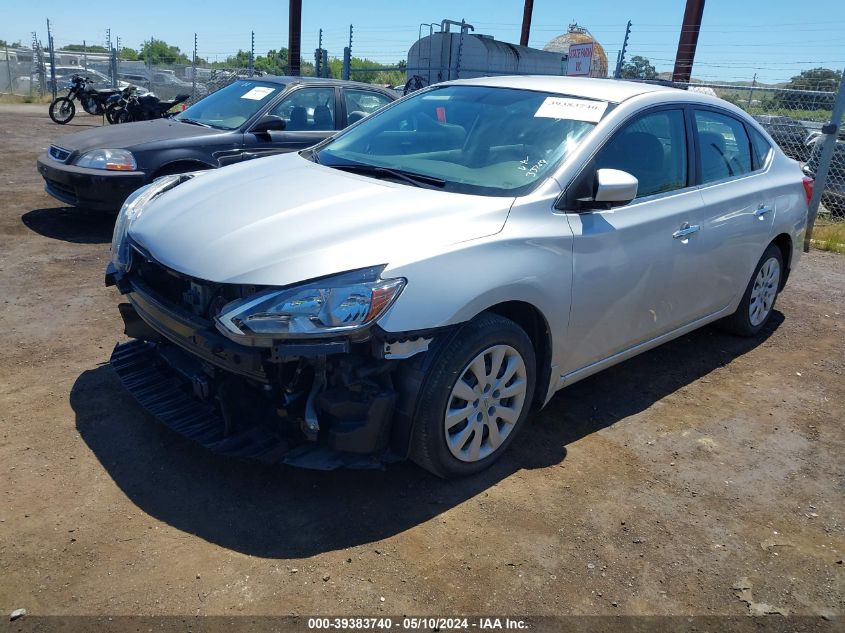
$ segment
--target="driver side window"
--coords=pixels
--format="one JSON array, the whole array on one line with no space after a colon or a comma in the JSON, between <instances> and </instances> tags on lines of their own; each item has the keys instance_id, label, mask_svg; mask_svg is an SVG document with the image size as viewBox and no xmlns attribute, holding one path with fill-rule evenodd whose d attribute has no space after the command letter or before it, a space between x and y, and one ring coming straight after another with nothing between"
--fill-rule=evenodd
<instances>
[{"instance_id":1,"label":"driver side window","mask_svg":"<svg viewBox=\"0 0 845 633\"><path fill-rule=\"evenodd\" d=\"M296 90L286 97L268 113L280 117L286 121L285 131L326 131L335 129L335 89L330 87L307 87Z\"/></svg>"},{"instance_id":2,"label":"driver side window","mask_svg":"<svg viewBox=\"0 0 845 633\"><path fill-rule=\"evenodd\" d=\"M644 197L687 187L687 150L685 124L683 110L674 110L663 110L639 117L615 134L609 143L605 145L596 157L596 169L608 168L626 171L638 179L637 199Z\"/></svg>"}]
</instances>

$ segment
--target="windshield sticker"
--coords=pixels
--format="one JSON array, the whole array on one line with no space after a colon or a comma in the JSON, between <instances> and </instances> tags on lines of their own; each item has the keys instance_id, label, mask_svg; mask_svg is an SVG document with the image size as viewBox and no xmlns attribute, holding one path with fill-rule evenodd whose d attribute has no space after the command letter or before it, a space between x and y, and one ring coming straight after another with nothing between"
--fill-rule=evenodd
<instances>
[{"instance_id":1,"label":"windshield sticker","mask_svg":"<svg viewBox=\"0 0 845 633\"><path fill-rule=\"evenodd\" d=\"M567 98L563 97L547 97L535 113L534 117L574 120L594 123L599 121L607 108L608 102Z\"/></svg>"},{"instance_id":2,"label":"windshield sticker","mask_svg":"<svg viewBox=\"0 0 845 633\"><path fill-rule=\"evenodd\" d=\"M274 92L276 88L268 87L255 87L240 97L243 99L258 100L262 100L268 95Z\"/></svg>"}]
</instances>

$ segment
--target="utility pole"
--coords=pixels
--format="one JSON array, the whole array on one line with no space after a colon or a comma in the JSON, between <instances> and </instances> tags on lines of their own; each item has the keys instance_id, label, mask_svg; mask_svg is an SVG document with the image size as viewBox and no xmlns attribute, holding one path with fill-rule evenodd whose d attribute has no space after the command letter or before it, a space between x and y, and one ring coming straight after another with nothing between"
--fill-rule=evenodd
<instances>
[{"instance_id":1,"label":"utility pole","mask_svg":"<svg viewBox=\"0 0 845 633\"><path fill-rule=\"evenodd\" d=\"M6 56L6 61L8 77L9 87L9 93L14 95L12 76L8 46L7 44L4 44Z\"/></svg>"},{"instance_id":2,"label":"utility pole","mask_svg":"<svg viewBox=\"0 0 845 633\"><path fill-rule=\"evenodd\" d=\"M48 41L50 60L51 68L50 72L51 78L51 90L53 98L55 99L57 95L57 90L55 68L55 56L54 41L51 32L50 20L47 18L47 25Z\"/></svg>"},{"instance_id":3,"label":"utility pole","mask_svg":"<svg viewBox=\"0 0 845 633\"><path fill-rule=\"evenodd\" d=\"M84 67L87 71L87 41L83 39L83 61Z\"/></svg>"},{"instance_id":4,"label":"utility pole","mask_svg":"<svg viewBox=\"0 0 845 633\"><path fill-rule=\"evenodd\" d=\"M687 0L672 78L673 82L682 83L689 83L703 15L705 0Z\"/></svg>"},{"instance_id":5,"label":"utility pole","mask_svg":"<svg viewBox=\"0 0 845 633\"><path fill-rule=\"evenodd\" d=\"M248 74L251 78L254 74L254 57L255 43L254 30L251 33L251 47L250 51L249 62Z\"/></svg>"},{"instance_id":6,"label":"utility pole","mask_svg":"<svg viewBox=\"0 0 845 633\"><path fill-rule=\"evenodd\" d=\"M195 99L196 95L197 73L197 35L198 34L194 33L194 41L192 63L192 92L191 97L192 103Z\"/></svg>"},{"instance_id":7,"label":"utility pole","mask_svg":"<svg viewBox=\"0 0 845 633\"><path fill-rule=\"evenodd\" d=\"M288 49L289 63L289 75L298 77L301 73L301 28L302 6L302 0L289 0L289 45Z\"/></svg>"},{"instance_id":8,"label":"utility pole","mask_svg":"<svg viewBox=\"0 0 845 633\"><path fill-rule=\"evenodd\" d=\"M322 54L322 29L319 29L318 46L317 50L315 52L315 77L321 77L323 76L321 67L323 55Z\"/></svg>"},{"instance_id":9,"label":"utility pole","mask_svg":"<svg viewBox=\"0 0 845 633\"><path fill-rule=\"evenodd\" d=\"M627 24L625 36L623 42L622 48L618 56L616 68L614 74L614 78L618 79L621 75L622 67L624 64L625 55L628 43L632 22L629 20Z\"/></svg>"},{"instance_id":10,"label":"utility pole","mask_svg":"<svg viewBox=\"0 0 845 633\"><path fill-rule=\"evenodd\" d=\"M342 73L342 79L346 80L350 80L351 64L351 56L353 33L353 25L350 24L348 46L344 47Z\"/></svg>"},{"instance_id":11,"label":"utility pole","mask_svg":"<svg viewBox=\"0 0 845 633\"><path fill-rule=\"evenodd\" d=\"M525 0L520 42L520 46L528 46L533 10L533 0Z\"/></svg>"},{"instance_id":12,"label":"utility pole","mask_svg":"<svg viewBox=\"0 0 845 633\"><path fill-rule=\"evenodd\" d=\"M112 88L117 88L118 84L119 60L121 48L121 39L119 35L116 39L116 47L111 51L111 70Z\"/></svg>"}]
</instances>

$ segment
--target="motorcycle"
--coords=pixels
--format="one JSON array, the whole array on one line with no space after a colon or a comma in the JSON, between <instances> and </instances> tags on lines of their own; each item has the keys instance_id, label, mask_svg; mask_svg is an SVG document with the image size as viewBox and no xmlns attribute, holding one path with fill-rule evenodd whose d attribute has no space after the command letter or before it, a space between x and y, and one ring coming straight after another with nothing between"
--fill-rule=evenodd
<instances>
[{"instance_id":1,"label":"motorcycle","mask_svg":"<svg viewBox=\"0 0 845 633\"><path fill-rule=\"evenodd\" d=\"M91 115L103 115L108 99L120 91L113 89L96 89L91 85L95 82L88 78L76 74L72 76L67 96L57 98L50 104L49 111L50 118L57 124L65 124L72 120L76 112L74 100L79 100L84 110Z\"/></svg>"},{"instance_id":2,"label":"motorcycle","mask_svg":"<svg viewBox=\"0 0 845 633\"><path fill-rule=\"evenodd\" d=\"M134 93L137 91L137 87L133 85L128 85L118 93L108 98L105 108L105 116L107 121L111 124L115 124L119 123L120 114L126 107Z\"/></svg>"},{"instance_id":3,"label":"motorcycle","mask_svg":"<svg viewBox=\"0 0 845 633\"><path fill-rule=\"evenodd\" d=\"M162 100L151 93L138 96L136 92L132 91L118 104L125 100L125 104L114 108L111 114L114 123L119 123L150 120L167 117L169 110L190 98L189 94L181 94L170 100Z\"/></svg>"}]
</instances>

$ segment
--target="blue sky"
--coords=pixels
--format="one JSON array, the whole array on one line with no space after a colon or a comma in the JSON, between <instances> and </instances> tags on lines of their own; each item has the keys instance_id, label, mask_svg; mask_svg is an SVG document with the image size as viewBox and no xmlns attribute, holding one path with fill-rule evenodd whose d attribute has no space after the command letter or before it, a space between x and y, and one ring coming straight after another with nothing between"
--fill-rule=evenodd
<instances>
[{"instance_id":1,"label":"blue sky","mask_svg":"<svg viewBox=\"0 0 845 633\"><path fill-rule=\"evenodd\" d=\"M107 27L128 46L136 47L153 35L189 52L196 31L200 56L220 60L242 48L248 50L251 30L255 31L257 55L287 44L287 3L282 0L239 2L216 0L189 2L154 0L116 5L116 10L84 9L82 5L51 0L28 2L2 0L0 39L29 41L34 30L46 44L46 19L50 17L57 46L83 41L102 45ZM707 80L750 80L756 72L760 81L784 81L804 69L819 66L845 68L845 9L842 0L817 0L809 6L786 0L707 0L693 76ZM476 32L489 34L501 40L518 43L523 0L412 1L400 0L303 0L303 56L310 57L317 44L318 30L323 27L325 47L331 56L341 56L350 23L354 25L353 54L389 63L406 57L408 48L417 38L419 23L462 18L476 26ZM616 0L564 3L557 0L536 0L530 45L540 47L575 21L591 30L614 64L628 18L633 22L628 54L649 57L659 71L671 70L685 4L683 0L654 0L636 3Z\"/></svg>"}]
</instances>

